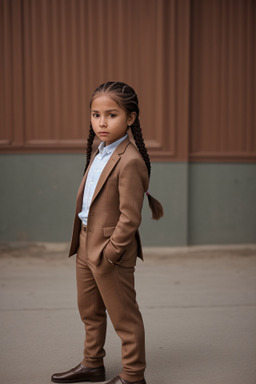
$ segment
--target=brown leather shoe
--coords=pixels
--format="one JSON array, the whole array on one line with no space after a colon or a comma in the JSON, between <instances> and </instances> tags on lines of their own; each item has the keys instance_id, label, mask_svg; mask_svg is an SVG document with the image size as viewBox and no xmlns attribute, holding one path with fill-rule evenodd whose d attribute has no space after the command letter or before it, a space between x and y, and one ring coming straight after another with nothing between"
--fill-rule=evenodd
<instances>
[{"instance_id":1,"label":"brown leather shoe","mask_svg":"<svg viewBox=\"0 0 256 384\"><path fill-rule=\"evenodd\" d=\"M105 370L104 366L103 366L96 368L88 368L84 366L80 363L79 365L74 368L73 368L68 371L60 373L56 373L52 375L51 380L52 382L59 383L68 383L83 382L87 381L94 382L98 382L105 381Z\"/></svg>"},{"instance_id":2,"label":"brown leather shoe","mask_svg":"<svg viewBox=\"0 0 256 384\"><path fill-rule=\"evenodd\" d=\"M122 378L119 376L115 377L115 378L111 380L104 384L146 384L146 383L145 379L135 382L133 382L127 381Z\"/></svg>"}]
</instances>

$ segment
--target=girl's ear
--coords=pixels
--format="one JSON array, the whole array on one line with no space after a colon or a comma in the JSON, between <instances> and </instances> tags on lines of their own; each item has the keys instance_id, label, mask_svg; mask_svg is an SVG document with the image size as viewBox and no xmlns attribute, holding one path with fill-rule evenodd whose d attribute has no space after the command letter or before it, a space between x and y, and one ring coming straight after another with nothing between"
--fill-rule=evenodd
<instances>
[{"instance_id":1,"label":"girl's ear","mask_svg":"<svg viewBox=\"0 0 256 384\"><path fill-rule=\"evenodd\" d=\"M137 115L136 112L133 112L129 114L127 121L128 126L131 126L135 121Z\"/></svg>"}]
</instances>

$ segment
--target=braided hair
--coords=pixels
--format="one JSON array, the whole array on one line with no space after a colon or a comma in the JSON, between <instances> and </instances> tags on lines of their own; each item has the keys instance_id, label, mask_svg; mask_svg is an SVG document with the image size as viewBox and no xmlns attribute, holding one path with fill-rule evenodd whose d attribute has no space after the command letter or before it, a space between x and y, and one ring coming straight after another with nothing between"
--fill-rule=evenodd
<instances>
[{"instance_id":1,"label":"braided hair","mask_svg":"<svg viewBox=\"0 0 256 384\"><path fill-rule=\"evenodd\" d=\"M150 179L151 173L151 165L150 160L144 141L140 125L139 114L139 105L138 98L133 88L122 82L107 82L100 85L94 92L91 99L90 106L91 107L93 100L97 97L104 94L108 94L117 104L127 112L127 116L134 112L136 113L136 117L134 123L130 127L133 136L137 147L144 161L148 171L148 175ZM152 218L156 220L160 219L163 215L163 208L159 201L154 198L149 192L145 192L148 198L149 205L151 209L152 213ZM88 167L91 159L92 147L95 136L91 123L90 125L89 135L87 140L86 159L86 163L84 173Z\"/></svg>"}]
</instances>

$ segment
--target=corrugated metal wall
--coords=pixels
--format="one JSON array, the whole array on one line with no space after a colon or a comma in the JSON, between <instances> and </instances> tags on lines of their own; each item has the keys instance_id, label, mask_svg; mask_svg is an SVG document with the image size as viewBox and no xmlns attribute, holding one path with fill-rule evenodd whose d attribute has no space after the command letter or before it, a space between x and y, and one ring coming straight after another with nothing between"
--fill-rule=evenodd
<instances>
[{"instance_id":1,"label":"corrugated metal wall","mask_svg":"<svg viewBox=\"0 0 256 384\"><path fill-rule=\"evenodd\" d=\"M1 153L20 152L83 152L88 131L89 113L88 107L90 95L98 84L107 80L118 80L127 82L137 90L141 103L143 132L153 160L168 161L243 161L256 162L256 111L255 107L256 77L255 73L256 15L256 4L254 0L55 0L0 0L0 83L0 149Z\"/></svg>"},{"instance_id":2,"label":"corrugated metal wall","mask_svg":"<svg viewBox=\"0 0 256 384\"><path fill-rule=\"evenodd\" d=\"M191 31L191 88L190 99L191 103L190 128L190 156L193 160L207 158L227 160L232 159L243 160L249 160L256 157L256 47L256 2L248 0L192 0L191 17L192 22Z\"/></svg>"}]
</instances>

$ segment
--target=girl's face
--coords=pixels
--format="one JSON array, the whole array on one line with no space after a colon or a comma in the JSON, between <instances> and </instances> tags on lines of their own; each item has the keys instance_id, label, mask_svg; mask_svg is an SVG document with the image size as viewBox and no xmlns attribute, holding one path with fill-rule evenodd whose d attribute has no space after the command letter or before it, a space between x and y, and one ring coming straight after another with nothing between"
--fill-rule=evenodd
<instances>
[{"instance_id":1,"label":"girl's face","mask_svg":"<svg viewBox=\"0 0 256 384\"><path fill-rule=\"evenodd\" d=\"M101 95L96 97L93 101L91 105L91 123L94 131L97 137L108 145L123 137L126 133L128 125L132 125L135 120L136 116L135 111L128 116L126 111L119 106L110 96L105 95Z\"/></svg>"}]
</instances>

